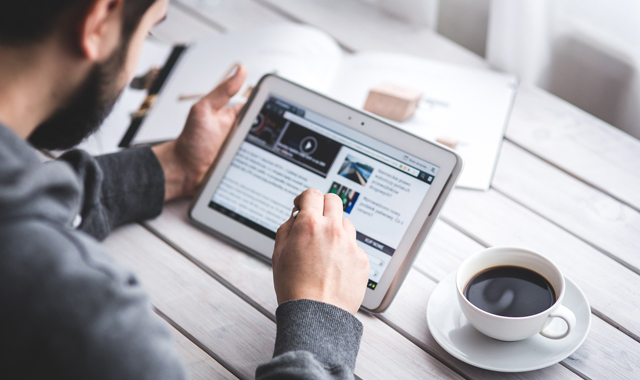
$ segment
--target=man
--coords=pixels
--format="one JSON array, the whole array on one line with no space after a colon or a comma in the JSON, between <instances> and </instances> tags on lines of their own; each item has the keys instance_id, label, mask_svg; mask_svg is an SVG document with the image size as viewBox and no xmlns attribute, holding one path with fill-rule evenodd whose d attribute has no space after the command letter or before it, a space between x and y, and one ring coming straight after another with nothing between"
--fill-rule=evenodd
<instances>
[{"instance_id":1,"label":"man","mask_svg":"<svg viewBox=\"0 0 640 380\"><path fill-rule=\"evenodd\" d=\"M194 106L178 139L152 148L144 147L95 158L81 151L70 151L56 161L40 164L34 148L69 149L93 132L107 114L134 71L143 41L151 28L165 17L168 0L22 0L0 2L0 369L3 378L38 379L185 379L185 370L173 348L172 340L164 324L154 316L149 301L134 275L114 262L98 241L120 224L159 215L164 200L193 194L216 155L241 106L225 106L241 86L247 73L243 67ZM279 304L277 311L277 335L273 359L256 370L258 379L304 378L309 379L351 379L363 327L354 316L364 296L369 266L365 253L356 245L354 225L342 217L342 205L338 197L310 189L295 199L298 218L291 218L278 230L273 261L274 284Z\"/></svg>"}]
</instances>

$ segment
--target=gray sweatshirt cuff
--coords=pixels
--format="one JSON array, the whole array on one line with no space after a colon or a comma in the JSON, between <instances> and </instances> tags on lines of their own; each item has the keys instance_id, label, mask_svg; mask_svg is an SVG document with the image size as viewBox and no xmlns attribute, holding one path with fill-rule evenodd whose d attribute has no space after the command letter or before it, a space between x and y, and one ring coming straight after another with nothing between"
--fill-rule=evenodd
<instances>
[{"instance_id":1,"label":"gray sweatshirt cuff","mask_svg":"<svg viewBox=\"0 0 640 380\"><path fill-rule=\"evenodd\" d=\"M80 229L100 240L104 239L112 230L123 224L155 217L161 213L164 201L165 180L163 170L156 156L150 147L140 147L123 150L117 153L94 157L81 150L73 150L64 154L60 159L69 163L75 170L84 190L83 203L81 209L82 223Z\"/></svg>"},{"instance_id":2,"label":"gray sweatshirt cuff","mask_svg":"<svg viewBox=\"0 0 640 380\"><path fill-rule=\"evenodd\" d=\"M293 351L306 351L314 355L317 360L328 368L336 366L347 366L353 373L363 331L362 323L348 312L335 306L321 302L303 299L290 301L281 304L276 311L277 327L277 333L274 353L274 357Z\"/></svg>"},{"instance_id":3,"label":"gray sweatshirt cuff","mask_svg":"<svg viewBox=\"0 0 640 380\"><path fill-rule=\"evenodd\" d=\"M164 203L165 179L163 170L155 154L149 146L126 149L114 154L95 157L104 174L104 179L101 190L102 203L107 212L111 230L126 223L153 218L159 215L162 211Z\"/></svg>"}]
</instances>

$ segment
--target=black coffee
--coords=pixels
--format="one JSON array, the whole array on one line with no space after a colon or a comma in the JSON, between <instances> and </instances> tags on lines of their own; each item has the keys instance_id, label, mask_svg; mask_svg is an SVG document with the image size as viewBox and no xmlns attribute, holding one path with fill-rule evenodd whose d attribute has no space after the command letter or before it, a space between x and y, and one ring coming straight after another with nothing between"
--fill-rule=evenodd
<instances>
[{"instance_id":1,"label":"black coffee","mask_svg":"<svg viewBox=\"0 0 640 380\"><path fill-rule=\"evenodd\" d=\"M475 306L489 313L509 317L522 317L537 314L547 309L553 305L556 299L555 291L550 283L541 275L531 270L515 266L500 266L489 268L480 272L470 279L464 290L465 297Z\"/></svg>"}]
</instances>

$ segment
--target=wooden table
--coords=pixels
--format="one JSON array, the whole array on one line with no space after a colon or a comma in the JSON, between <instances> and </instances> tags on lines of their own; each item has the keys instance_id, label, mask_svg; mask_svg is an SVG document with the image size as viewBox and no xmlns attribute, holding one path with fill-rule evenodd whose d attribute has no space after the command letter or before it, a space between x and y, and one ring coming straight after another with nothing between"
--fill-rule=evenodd
<instances>
[{"instance_id":1,"label":"wooden table","mask_svg":"<svg viewBox=\"0 0 640 380\"><path fill-rule=\"evenodd\" d=\"M571 105L539 89L521 85L506 134L492 189L486 192L456 189L392 306L382 315L357 314L365 329L355 372L362 379L459 378L480 379L512 378L533 379L597 379L640 378L640 142ZM176 330L175 339L195 378L253 378L256 366L271 359L276 328L274 313L277 307L270 266L194 228L186 218L188 199L167 204L160 218L119 229L105 243L118 260L135 269L150 293L158 315ZM593 320L590 334L581 348L565 361L542 370L517 374L503 374L478 369L454 359L435 342L427 327L425 312L429 296L439 280L456 269L462 260L473 252L493 245L511 245L527 247L550 256L584 291L592 306ZM480 58L436 34L405 25L356 0L184 0L172 2L168 20L153 34L174 43L239 29L283 22L299 22L314 25L334 36L347 51L368 49L396 51L476 67L488 65Z\"/></svg>"}]
</instances>

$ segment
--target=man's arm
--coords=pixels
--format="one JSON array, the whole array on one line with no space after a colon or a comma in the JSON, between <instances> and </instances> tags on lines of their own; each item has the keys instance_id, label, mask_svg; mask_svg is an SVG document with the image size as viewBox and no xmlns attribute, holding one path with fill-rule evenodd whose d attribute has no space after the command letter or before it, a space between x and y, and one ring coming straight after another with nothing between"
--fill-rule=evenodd
<instances>
[{"instance_id":1,"label":"man's arm","mask_svg":"<svg viewBox=\"0 0 640 380\"><path fill-rule=\"evenodd\" d=\"M131 222L155 217L161 213L164 201L185 196L192 196L196 191L205 174L215 159L241 108L241 104L225 107L231 98L239 91L246 76L246 69L240 65L234 74L223 82L193 106L180 136L175 140L149 148L143 147L129 149L116 153L93 158L85 152L78 150L70 151L59 158L70 163L78 175L84 192L82 206L80 212L81 220L80 229L101 240L105 238L115 227Z\"/></svg>"},{"instance_id":2,"label":"man's arm","mask_svg":"<svg viewBox=\"0 0 640 380\"><path fill-rule=\"evenodd\" d=\"M305 299L286 301L279 306L276 312L277 324L277 334L274 352L274 358L269 362L258 367L256 374L256 380L295 379L340 380L353 379L354 368L363 330L362 324L352 315L347 311L326 303Z\"/></svg>"},{"instance_id":3,"label":"man's arm","mask_svg":"<svg viewBox=\"0 0 640 380\"><path fill-rule=\"evenodd\" d=\"M369 262L365 252L356 245L356 232L352 223L343 217L342 201L334 194L323 195L319 190L309 189L294 200L295 207L299 212L296 218L292 217L280 227L277 233L273 259L274 284L279 304L276 314L277 322L277 334L273 360L258 367L256 374L257 380L286 379L352 379L357 354L363 329L361 323L354 317L364 298L369 271Z\"/></svg>"},{"instance_id":4,"label":"man's arm","mask_svg":"<svg viewBox=\"0 0 640 380\"><path fill-rule=\"evenodd\" d=\"M141 147L125 150L118 153L94 157L81 150L75 150L65 153L60 159L69 163L75 170L82 184L83 192L83 201L80 212L81 222L79 228L100 240L104 239L112 230L121 225L131 222L155 217L161 213L165 196L165 178L163 169L151 148L147 147Z\"/></svg>"}]
</instances>

